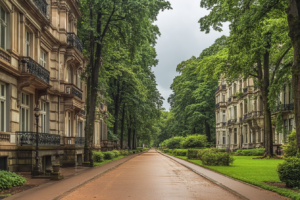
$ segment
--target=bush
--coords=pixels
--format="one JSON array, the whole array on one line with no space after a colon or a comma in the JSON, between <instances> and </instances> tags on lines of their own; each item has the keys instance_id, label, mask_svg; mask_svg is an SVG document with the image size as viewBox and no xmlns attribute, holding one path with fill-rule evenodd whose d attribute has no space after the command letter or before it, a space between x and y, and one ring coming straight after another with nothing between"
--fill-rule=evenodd
<instances>
[{"instance_id":1,"label":"bush","mask_svg":"<svg viewBox=\"0 0 300 200\"><path fill-rule=\"evenodd\" d=\"M104 155L104 159L106 160L110 160L114 158L115 156L115 155L112 151L108 151L103 153Z\"/></svg>"},{"instance_id":2,"label":"bush","mask_svg":"<svg viewBox=\"0 0 300 200\"><path fill-rule=\"evenodd\" d=\"M286 145L282 145L283 150L284 154L285 157L289 157L296 156L297 152L296 143L296 130L295 130L291 132L288 137L288 142L290 142Z\"/></svg>"},{"instance_id":3,"label":"bush","mask_svg":"<svg viewBox=\"0 0 300 200\"><path fill-rule=\"evenodd\" d=\"M177 137L173 137L163 141L162 144L162 145L167 147L171 149L179 149L182 141L184 138L180 136L175 136Z\"/></svg>"},{"instance_id":4,"label":"bush","mask_svg":"<svg viewBox=\"0 0 300 200\"><path fill-rule=\"evenodd\" d=\"M23 185L26 181L26 179L22 176L12 172L6 171L4 171L0 170L0 191L14 187Z\"/></svg>"},{"instance_id":5,"label":"bush","mask_svg":"<svg viewBox=\"0 0 300 200\"><path fill-rule=\"evenodd\" d=\"M104 160L104 154L101 152L95 152L94 150L93 155L93 160L96 162L103 162Z\"/></svg>"},{"instance_id":6,"label":"bush","mask_svg":"<svg viewBox=\"0 0 300 200\"><path fill-rule=\"evenodd\" d=\"M137 149L140 153L141 152L143 151L143 147L137 147Z\"/></svg>"},{"instance_id":7,"label":"bush","mask_svg":"<svg viewBox=\"0 0 300 200\"><path fill-rule=\"evenodd\" d=\"M187 151L187 155L188 159L197 159L197 156L199 149L188 149Z\"/></svg>"},{"instance_id":8,"label":"bush","mask_svg":"<svg viewBox=\"0 0 300 200\"><path fill-rule=\"evenodd\" d=\"M234 154L234 155L243 156L263 156L265 151L265 149L264 148L261 148L257 149L251 149L237 150Z\"/></svg>"},{"instance_id":9,"label":"bush","mask_svg":"<svg viewBox=\"0 0 300 200\"><path fill-rule=\"evenodd\" d=\"M116 150L111 151L115 154L115 157L119 157L120 155L120 151Z\"/></svg>"},{"instance_id":10,"label":"bush","mask_svg":"<svg viewBox=\"0 0 300 200\"><path fill-rule=\"evenodd\" d=\"M211 150L209 150L204 153L201 158L202 162L204 165L215 166L229 166L229 164L232 164L234 160L230 155L229 153L224 153Z\"/></svg>"},{"instance_id":11,"label":"bush","mask_svg":"<svg viewBox=\"0 0 300 200\"><path fill-rule=\"evenodd\" d=\"M164 154L165 153L169 153L169 149L167 148L166 148L162 150Z\"/></svg>"},{"instance_id":12,"label":"bush","mask_svg":"<svg viewBox=\"0 0 300 200\"><path fill-rule=\"evenodd\" d=\"M206 137L205 135L190 135L186 137L185 138L182 142L182 147L186 149L191 148L198 148L205 147L207 142Z\"/></svg>"},{"instance_id":13,"label":"bush","mask_svg":"<svg viewBox=\"0 0 300 200\"><path fill-rule=\"evenodd\" d=\"M120 154L124 156L128 155L128 151L126 150L122 150L121 149Z\"/></svg>"},{"instance_id":14,"label":"bush","mask_svg":"<svg viewBox=\"0 0 300 200\"><path fill-rule=\"evenodd\" d=\"M294 157L290 157L286 159L285 162L278 165L278 170L279 178L282 182L286 183L286 186L294 188L295 187L299 188L300 186L300 158Z\"/></svg>"},{"instance_id":15,"label":"bush","mask_svg":"<svg viewBox=\"0 0 300 200\"><path fill-rule=\"evenodd\" d=\"M183 149L175 149L173 152L174 155L177 156L187 156L187 151L189 150Z\"/></svg>"}]
</instances>

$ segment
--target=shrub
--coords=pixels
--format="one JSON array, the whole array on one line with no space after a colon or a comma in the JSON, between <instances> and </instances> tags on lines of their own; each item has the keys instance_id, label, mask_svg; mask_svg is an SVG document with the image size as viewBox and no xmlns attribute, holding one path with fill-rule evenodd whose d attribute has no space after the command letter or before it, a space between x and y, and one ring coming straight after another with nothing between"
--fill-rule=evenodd
<instances>
[{"instance_id":1,"label":"shrub","mask_svg":"<svg viewBox=\"0 0 300 200\"><path fill-rule=\"evenodd\" d=\"M288 137L288 142L290 142L286 145L282 145L283 150L285 158L286 157L296 156L297 152L296 143L296 130L295 130L291 132Z\"/></svg>"},{"instance_id":2,"label":"shrub","mask_svg":"<svg viewBox=\"0 0 300 200\"><path fill-rule=\"evenodd\" d=\"M129 150L128 153L129 155L133 154L133 151Z\"/></svg>"},{"instance_id":3,"label":"shrub","mask_svg":"<svg viewBox=\"0 0 300 200\"><path fill-rule=\"evenodd\" d=\"M169 149L167 148L166 148L162 150L164 154L165 153L169 153Z\"/></svg>"},{"instance_id":4,"label":"shrub","mask_svg":"<svg viewBox=\"0 0 300 200\"><path fill-rule=\"evenodd\" d=\"M188 159L197 159L197 154L199 150L200 149L188 149L187 151L187 155Z\"/></svg>"},{"instance_id":5,"label":"shrub","mask_svg":"<svg viewBox=\"0 0 300 200\"><path fill-rule=\"evenodd\" d=\"M162 144L162 145L167 147L171 149L179 149L182 141L184 138L180 136L175 136L177 137L173 137L163 141Z\"/></svg>"},{"instance_id":6,"label":"shrub","mask_svg":"<svg viewBox=\"0 0 300 200\"><path fill-rule=\"evenodd\" d=\"M114 158L115 156L115 155L112 151L108 151L103 153L104 155L104 159L106 160L110 160Z\"/></svg>"},{"instance_id":7,"label":"shrub","mask_svg":"<svg viewBox=\"0 0 300 200\"><path fill-rule=\"evenodd\" d=\"M229 153L224 153L211 150L210 151L206 151L202 156L202 160L203 164L211 166L229 166L229 164L232 164L234 160L230 155Z\"/></svg>"},{"instance_id":8,"label":"shrub","mask_svg":"<svg viewBox=\"0 0 300 200\"><path fill-rule=\"evenodd\" d=\"M179 156L187 156L187 151L189 150L183 149L175 149L173 152L174 155Z\"/></svg>"},{"instance_id":9,"label":"shrub","mask_svg":"<svg viewBox=\"0 0 300 200\"><path fill-rule=\"evenodd\" d=\"M116 150L111 151L115 154L115 157L119 157L120 155L120 151Z\"/></svg>"},{"instance_id":10,"label":"shrub","mask_svg":"<svg viewBox=\"0 0 300 200\"><path fill-rule=\"evenodd\" d=\"M244 156L263 156L265 151L265 149L264 148L261 148L257 149L251 149L237 150L235 153L235 155Z\"/></svg>"},{"instance_id":11,"label":"shrub","mask_svg":"<svg viewBox=\"0 0 300 200\"><path fill-rule=\"evenodd\" d=\"M205 147L207 142L206 137L205 135L190 135L186 137L185 138L182 142L182 147L186 149L191 148L198 148Z\"/></svg>"},{"instance_id":12,"label":"shrub","mask_svg":"<svg viewBox=\"0 0 300 200\"><path fill-rule=\"evenodd\" d=\"M14 187L23 185L26 181L26 179L22 176L12 172L6 171L4 171L0 170L0 191Z\"/></svg>"},{"instance_id":13,"label":"shrub","mask_svg":"<svg viewBox=\"0 0 300 200\"><path fill-rule=\"evenodd\" d=\"M143 151L143 147L137 147L137 149L140 153L141 152Z\"/></svg>"},{"instance_id":14,"label":"shrub","mask_svg":"<svg viewBox=\"0 0 300 200\"><path fill-rule=\"evenodd\" d=\"M101 152L95 152L94 150L93 155L93 160L96 162L103 162L104 160L104 154Z\"/></svg>"},{"instance_id":15,"label":"shrub","mask_svg":"<svg viewBox=\"0 0 300 200\"><path fill-rule=\"evenodd\" d=\"M286 184L287 187L300 187L300 158L294 157L289 157L282 163L278 165L278 169L277 170L279 175L279 179Z\"/></svg>"},{"instance_id":16,"label":"shrub","mask_svg":"<svg viewBox=\"0 0 300 200\"><path fill-rule=\"evenodd\" d=\"M128 155L128 151L127 150L123 150L119 152L121 153L120 154L124 156Z\"/></svg>"}]
</instances>

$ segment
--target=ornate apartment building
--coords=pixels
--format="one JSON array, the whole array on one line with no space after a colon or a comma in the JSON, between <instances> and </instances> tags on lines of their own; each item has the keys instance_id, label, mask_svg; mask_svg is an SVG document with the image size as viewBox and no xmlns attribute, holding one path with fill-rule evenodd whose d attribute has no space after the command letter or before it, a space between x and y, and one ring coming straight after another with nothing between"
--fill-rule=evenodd
<instances>
[{"instance_id":1,"label":"ornate apartment building","mask_svg":"<svg viewBox=\"0 0 300 200\"><path fill-rule=\"evenodd\" d=\"M40 110L38 127L39 133L39 158L40 166L44 170L54 164L60 164L64 166L81 165L83 158L85 115L86 84L80 80L80 76L88 61L82 55L83 46L77 35L77 19L81 17L79 6L79 0L0 0L0 169L12 171L31 171L35 164L36 122L34 111L38 106ZM107 140L107 127L103 120L99 118L95 121L94 148L100 149L101 140ZM101 104L100 111L104 113L107 109L105 104Z\"/></svg>"},{"instance_id":2,"label":"ornate apartment building","mask_svg":"<svg viewBox=\"0 0 300 200\"><path fill-rule=\"evenodd\" d=\"M237 149L244 149L264 147L264 121L263 104L260 90L256 87L255 87L252 79L242 80L243 79L236 81L230 85L223 81L219 81L219 85L216 89L215 97L216 101L215 109L216 119L216 148L229 148L232 152ZM272 114L273 118L278 112L282 112L285 128L290 131L294 128L294 116L292 112L294 107L293 104L292 94L289 86L285 85L283 91L278 96L278 105L276 111ZM283 133L276 133L275 128L275 124L272 124L274 151L284 142L284 137Z\"/></svg>"}]
</instances>

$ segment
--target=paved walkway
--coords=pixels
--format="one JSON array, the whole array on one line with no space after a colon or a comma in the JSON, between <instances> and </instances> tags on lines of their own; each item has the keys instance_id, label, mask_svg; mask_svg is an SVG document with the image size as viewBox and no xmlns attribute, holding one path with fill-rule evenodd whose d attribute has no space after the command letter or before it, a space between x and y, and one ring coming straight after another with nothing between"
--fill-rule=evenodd
<instances>
[{"instance_id":1,"label":"paved walkway","mask_svg":"<svg viewBox=\"0 0 300 200\"><path fill-rule=\"evenodd\" d=\"M97 168L93 168L82 173L63 180L58 182L53 181L40 186L17 194L6 199L9 200L19 199L24 200L50 200L54 199L73 200L87 200L92 199L115 200L119 199L144 200L217 200L229 199L231 200L240 199L271 200L281 200L286 198L280 196L275 193L260 189L222 175L186 161L151 150L148 152L137 156L133 155L106 164Z\"/></svg>"},{"instance_id":2,"label":"paved walkway","mask_svg":"<svg viewBox=\"0 0 300 200\"><path fill-rule=\"evenodd\" d=\"M63 198L63 200L101 199L104 200L125 200L129 199L134 200L196 200L200 199L205 200L216 200L227 199L234 200L239 198L234 195L193 172L180 164L160 154L153 150L150 151L134 158L115 169L92 181Z\"/></svg>"}]
</instances>

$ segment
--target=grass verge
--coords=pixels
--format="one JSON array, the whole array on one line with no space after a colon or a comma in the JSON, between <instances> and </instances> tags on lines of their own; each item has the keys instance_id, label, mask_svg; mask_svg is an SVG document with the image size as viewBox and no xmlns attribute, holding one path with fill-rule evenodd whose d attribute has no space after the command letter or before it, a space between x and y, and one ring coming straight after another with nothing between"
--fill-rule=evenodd
<instances>
[{"instance_id":1,"label":"grass verge","mask_svg":"<svg viewBox=\"0 0 300 200\"><path fill-rule=\"evenodd\" d=\"M251 184L262 188L271 191L275 192L283 196L288 197L295 200L300 200L300 191L298 192L291 190L283 188L279 188L275 186L271 186L263 182L280 182L276 169L278 164L283 162L283 160L273 159L251 159L256 157L254 156L233 156L235 160L232 165L228 166L209 166L202 164L202 160L193 160L189 159L185 156L175 156L171 154L167 154L169 155L183 159L212 170L228 176Z\"/></svg>"},{"instance_id":2,"label":"grass verge","mask_svg":"<svg viewBox=\"0 0 300 200\"><path fill-rule=\"evenodd\" d=\"M114 158L110 160L105 160L102 162L94 162L94 166L100 166L104 164L108 163L112 161L120 159L126 156L120 156L115 158Z\"/></svg>"}]
</instances>

